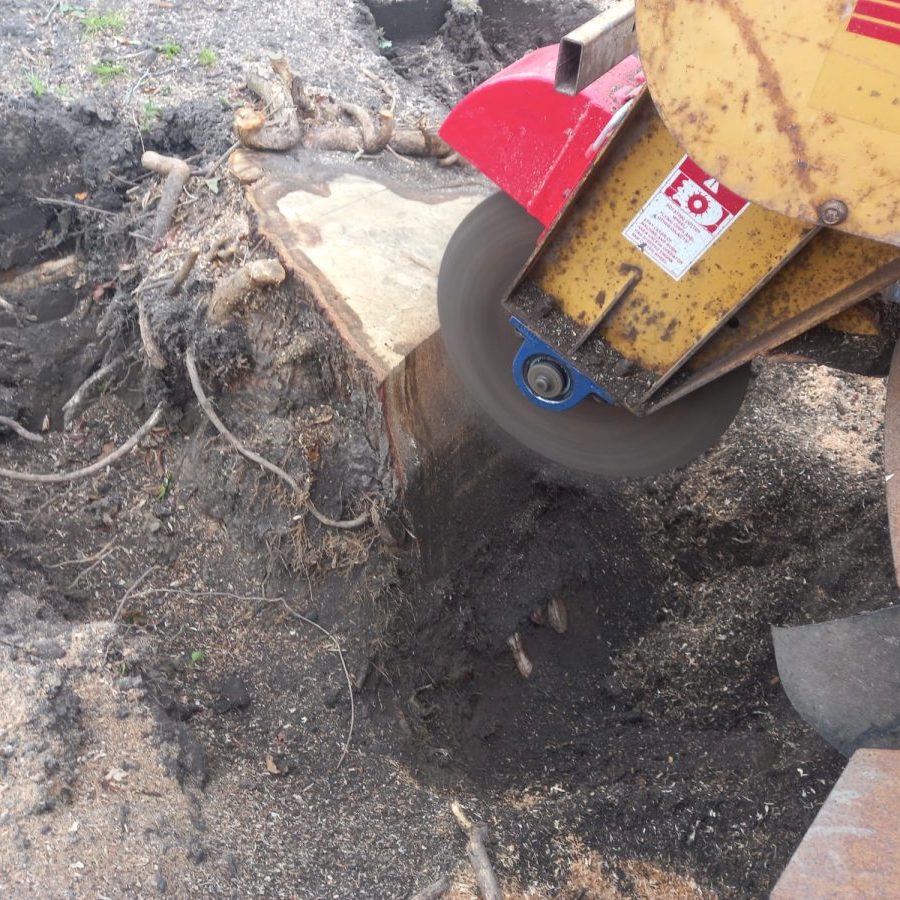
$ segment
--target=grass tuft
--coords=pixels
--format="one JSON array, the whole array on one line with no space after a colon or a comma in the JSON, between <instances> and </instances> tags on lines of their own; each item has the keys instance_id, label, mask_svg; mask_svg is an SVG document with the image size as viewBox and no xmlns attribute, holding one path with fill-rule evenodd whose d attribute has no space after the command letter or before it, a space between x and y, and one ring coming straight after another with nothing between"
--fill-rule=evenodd
<instances>
[{"instance_id":1,"label":"grass tuft","mask_svg":"<svg viewBox=\"0 0 900 900\"><path fill-rule=\"evenodd\" d=\"M86 33L90 34L111 33L118 33L122 31L126 24L126 19L123 13L119 12L109 12L111 13L99 14L86 13L83 18L83 23Z\"/></svg>"},{"instance_id":2,"label":"grass tuft","mask_svg":"<svg viewBox=\"0 0 900 900\"><path fill-rule=\"evenodd\" d=\"M114 78L123 74L128 70L123 64L109 61L99 61L91 65L91 71L99 77L102 83L106 84Z\"/></svg>"},{"instance_id":3,"label":"grass tuft","mask_svg":"<svg viewBox=\"0 0 900 900\"><path fill-rule=\"evenodd\" d=\"M216 65L219 61L216 53L211 48L205 47L200 50L198 57L198 63L204 67L211 67Z\"/></svg>"}]
</instances>

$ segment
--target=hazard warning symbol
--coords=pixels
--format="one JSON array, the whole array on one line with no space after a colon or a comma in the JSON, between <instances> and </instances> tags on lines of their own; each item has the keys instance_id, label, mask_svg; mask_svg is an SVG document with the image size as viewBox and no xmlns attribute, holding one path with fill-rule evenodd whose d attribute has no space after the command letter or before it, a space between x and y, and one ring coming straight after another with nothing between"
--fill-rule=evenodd
<instances>
[{"instance_id":1,"label":"hazard warning symbol","mask_svg":"<svg viewBox=\"0 0 900 900\"><path fill-rule=\"evenodd\" d=\"M624 230L623 235L675 280L679 280L705 253L709 248L730 226L748 205L747 201L727 189L697 166L688 157L684 157Z\"/></svg>"}]
</instances>

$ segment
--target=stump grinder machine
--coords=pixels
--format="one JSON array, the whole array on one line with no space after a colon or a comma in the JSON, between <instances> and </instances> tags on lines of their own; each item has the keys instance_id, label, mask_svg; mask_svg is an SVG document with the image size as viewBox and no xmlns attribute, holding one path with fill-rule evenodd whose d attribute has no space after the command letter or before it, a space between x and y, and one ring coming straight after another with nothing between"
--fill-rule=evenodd
<instances>
[{"instance_id":1,"label":"stump grinder machine","mask_svg":"<svg viewBox=\"0 0 900 900\"><path fill-rule=\"evenodd\" d=\"M885 375L900 323L895 284L900 280L900 0L639 0L619 4L551 46L533 52L478 87L457 105L442 127L441 137L501 189L467 216L448 245L439 277L439 315L447 351L464 384L491 418L518 441L559 465L605 476L642 476L685 464L708 449L726 430L742 404L752 358L776 349L858 372ZM840 750L900 746L900 606L833 622L773 630L777 660L786 691L800 713ZM885 425L888 504L895 564L900 557L900 446L900 352L893 353Z\"/></svg>"}]
</instances>

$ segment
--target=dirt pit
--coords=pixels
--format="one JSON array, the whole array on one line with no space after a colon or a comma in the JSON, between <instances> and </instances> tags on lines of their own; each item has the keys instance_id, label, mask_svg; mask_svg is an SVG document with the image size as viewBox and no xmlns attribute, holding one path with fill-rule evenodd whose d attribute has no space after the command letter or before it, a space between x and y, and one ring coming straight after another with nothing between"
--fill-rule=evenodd
<instances>
[{"instance_id":1,"label":"dirt pit","mask_svg":"<svg viewBox=\"0 0 900 900\"><path fill-rule=\"evenodd\" d=\"M815 621L889 604L895 595L884 508L880 440L883 381L812 367L759 362L744 409L722 443L686 471L635 483L595 484L544 470L509 449L479 472L478 490L464 507L397 495L373 387L295 280L255 296L235 322L215 330L196 311L215 286L249 258L269 256L236 183L221 175L214 191L196 182L164 247L144 246L160 188L137 167L141 144L209 164L229 140L191 100L165 114L170 127L147 139L118 117L28 102L5 109L6 135L57 123L71 151L15 157L0 209L16 212L2 229L0 412L41 433L43 444L0 433L0 467L46 473L90 464L126 441L162 398L166 415L131 455L90 478L58 487L0 481L0 685L6 698L0 716L0 886L5 896L221 896L404 897L447 873L454 897L476 896L461 834L448 808L454 799L490 827L489 851L508 897L758 897L771 887L842 767L842 760L796 718L778 685L768 626ZM190 342L199 348L201 378L220 416L241 439L300 479L323 514L340 519L375 509L369 525L346 531L321 526L275 477L238 456L201 414L180 361ZM173 273L193 245L202 253L181 295L154 288L150 327L165 338L166 371L150 371L141 350L135 295L140 284ZM439 74L420 73L431 99L455 96L470 76L434 45ZM78 384L120 358L66 426L63 408ZM517 631L534 668L527 680L517 669L507 641ZM360 162L415 181L415 168L388 158ZM36 203L36 195L85 203L105 213ZM547 624L549 602L567 610L564 634Z\"/></svg>"}]
</instances>

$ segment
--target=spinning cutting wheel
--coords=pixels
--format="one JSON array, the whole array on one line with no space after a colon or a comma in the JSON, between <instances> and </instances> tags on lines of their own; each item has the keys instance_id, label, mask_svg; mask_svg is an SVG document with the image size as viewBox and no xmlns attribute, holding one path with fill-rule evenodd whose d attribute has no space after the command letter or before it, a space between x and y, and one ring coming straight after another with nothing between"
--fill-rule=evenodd
<instances>
[{"instance_id":1,"label":"spinning cutting wheel","mask_svg":"<svg viewBox=\"0 0 900 900\"><path fill-rule=\"evenodd\" d=\"M750 367L743 366L669 406L643 417L590 396L568 409L546 409L527 397L516 384L512 365L523 342L501 304L528 261L543 227L505 194L495 194L469 214L452 237L443 259L438 284L438 303L442 335L458 374L481 407L502 429L536 453L563 466L608 477L649 475L686 464L709 448L721 436L736 415L746 390ZM536 358L530 379L533 389L552 391L558 382L551 360Z\"/></svg>"}]
</instances>

